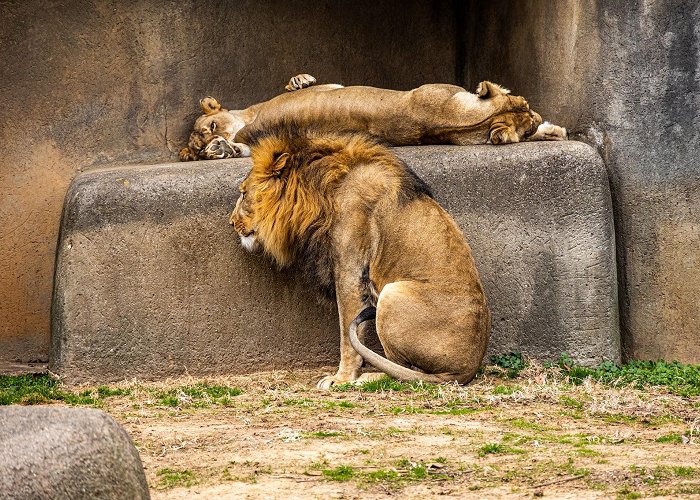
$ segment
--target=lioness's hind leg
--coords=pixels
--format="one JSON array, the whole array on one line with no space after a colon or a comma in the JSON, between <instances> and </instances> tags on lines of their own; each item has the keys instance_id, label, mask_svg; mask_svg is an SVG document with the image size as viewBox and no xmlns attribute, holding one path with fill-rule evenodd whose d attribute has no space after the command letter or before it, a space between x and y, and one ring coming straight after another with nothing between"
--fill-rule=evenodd
<instances>
[{"instance_id":1,"label":"lioness's hind leg","mask_svg":"<svg viewBox=\"0 0 700 500\"><path fill-rule=\"evenodd\" d=\"M300 74L291 78L289 82L285 87L286 90L291 92L292 91L298 90L309 87L316 84L316 79L312 75L306 74Z\"/></svg>"}]
</instances>

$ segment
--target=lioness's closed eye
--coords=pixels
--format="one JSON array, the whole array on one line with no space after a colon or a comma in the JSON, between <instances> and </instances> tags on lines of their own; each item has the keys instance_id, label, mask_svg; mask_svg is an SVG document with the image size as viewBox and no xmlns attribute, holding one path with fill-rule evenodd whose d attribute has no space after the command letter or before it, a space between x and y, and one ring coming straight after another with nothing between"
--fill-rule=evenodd
<instances>
[{"instance_id":1,"label":"lioness's closed eye","mask_svg":"<svg viewBox=\"0 0 700 500\"><path fill-rule=\"evenodd\" d=\"M461 232L449 215L435 202L428 186L388 149L366 135L322 132L283 122L258 133L251 141L253 168L241 185L241 194L230 218L246 249L260 247L281 266L298 265L322 293L337 300L340 319L341 357L337 373L323 378L317 385L324 390L335 384L372 378L374 374L359 375L363 359L390 375L401 379L466 383L473 378L484 356L491 326L487 303L471 252ZM387 358L375 354L361 343L364 323L375 319L377 332Z\"/></svg>"}]
</instances>

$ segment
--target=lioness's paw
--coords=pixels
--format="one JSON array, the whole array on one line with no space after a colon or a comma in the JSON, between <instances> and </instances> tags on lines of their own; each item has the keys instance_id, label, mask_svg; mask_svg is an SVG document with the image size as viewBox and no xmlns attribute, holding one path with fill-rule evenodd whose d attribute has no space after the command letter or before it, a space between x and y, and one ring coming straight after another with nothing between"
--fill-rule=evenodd
<instances>
[{"instance_id":1,"label":"lioness's paw","mask_svg":"<svg viewBox=\"0 0 700 500\"><path fill-rule=\"evenodd\" d=\"M244 144L231 142L220 136L215 136L212 140L200 153L200 156L206 159L216 159L237 158L251 155L250 154L250 149Z\"/></svg>"},{"instance_id":2,"label":"lioness's paw","mask_svg":"<svg viewBox=\"0 0 700 500\"><path fill-rule=\"evenodd\" d=\"M544 122L538 127L537 134L541 134L544 138L543 140L566 140L568 136L567 133L566 128L552 124L548 122Z\"/></svg>"},{"instance_id":3,"label":"lioness's paw","mask_svg":"<svg viewBox=\"0 0 700 500\"><path fill-rule=\"evenodd\" d=\"M197 160L197 156L187 147L186 148L182 148L179 153L179 157L180 161L188 161Z\"/></svg>"},{"instance_id":4,"label":"lioness's paw","mask_svg":"<svg viewBox=\"0 0 700 500\"><path fill-rule=\"evenodd\" d=\"M289 82L285 87L286 90L291 92L292 91L298 90L312 86L316 83L316 79L312 76L308 74L300 74L291 78Z\"/></svg>"}]
</instances>

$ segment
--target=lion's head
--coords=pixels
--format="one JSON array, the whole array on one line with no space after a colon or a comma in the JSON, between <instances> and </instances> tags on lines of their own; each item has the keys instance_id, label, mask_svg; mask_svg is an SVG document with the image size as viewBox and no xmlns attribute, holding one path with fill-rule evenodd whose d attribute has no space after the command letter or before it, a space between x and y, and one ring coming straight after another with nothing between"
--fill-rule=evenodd
<instances>
[{"instance_id":1,"label":"lion's head","mask_svg":"<svg viewBox=\"0 0 700 500\"><path fill-rule=\"evenodd\" d=\"M181 161L196 160L202 158L202 154L207 146L216 138L223 138L222 145L227 141L233 141L235 134L246 124L243 120L226 109L213 97L206 97L200 100L200 106L204 114L197 118L194 125L188 141L188 146L180 151L179 156ZM216 157L207 154L207 158Z\"/></svg>"},{"instance_id":2,"label":"lion's head","mask_svg":"<svg viewBox=\"0 0 700 500\"><path fill-rule=\"evenodd\" d=\"M261 247L282 267L291 264L302 251L306 253L326 235L333 212L332 201L326 195L347 171L347 166L332 156L345 147L344 141L335 136L331 139L311 131L300 134L294 125L285 123L260 133L260 137L252 138L251 157L254 166L239 188L240 194L230 218L230 222L236 230L244 247L250 251Z\"/></svg>"}]
</instances>

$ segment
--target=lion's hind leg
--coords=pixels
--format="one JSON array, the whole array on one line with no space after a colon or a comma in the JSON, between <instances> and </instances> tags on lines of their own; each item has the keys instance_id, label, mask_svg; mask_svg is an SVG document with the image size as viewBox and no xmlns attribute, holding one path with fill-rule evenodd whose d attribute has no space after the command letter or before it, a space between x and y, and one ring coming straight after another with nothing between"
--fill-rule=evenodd
<instances>
[{"instance_id":1,"label":"lion's hind leg","mask_svg":"<svg viewBox=\"0 0 700 500\"><path fill-rule=\"evenodd\" d=\"M377 334L389 360L401 365L421 369L429 377L444 382L455 381L466 384L474 376L483 356L482 350L478 344L481 339L479 311L473 311L468 299L461 295L445 293L440 287L421 282L401 281L385 285L380 294L377 305L376 326Z\"/></svg>"}]
</instances>

